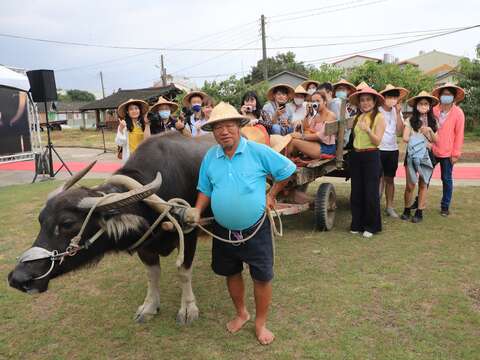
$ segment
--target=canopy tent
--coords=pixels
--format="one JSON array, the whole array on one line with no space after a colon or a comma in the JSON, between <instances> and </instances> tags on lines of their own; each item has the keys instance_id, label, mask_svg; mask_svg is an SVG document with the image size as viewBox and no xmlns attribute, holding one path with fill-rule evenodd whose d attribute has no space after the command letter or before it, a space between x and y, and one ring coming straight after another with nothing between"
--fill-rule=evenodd
<instances>
[{"instance_id":1,"label":"canopy tent","mask_svg":"<svg viewBox=\"0 0 480 360\"><path fill-rule=\"evenodd\" d=\"M16 72L4 66L0 65L0 86L8 87L18 89L24 91L29 91L30 85L27 76Z\"/></svg>"}]
</instances>

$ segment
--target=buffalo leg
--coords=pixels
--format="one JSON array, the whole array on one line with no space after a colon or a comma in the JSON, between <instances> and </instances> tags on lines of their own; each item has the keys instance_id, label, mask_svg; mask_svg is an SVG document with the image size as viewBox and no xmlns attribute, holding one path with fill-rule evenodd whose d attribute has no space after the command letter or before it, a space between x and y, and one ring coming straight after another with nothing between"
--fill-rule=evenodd
<instances>
[{"instance_id":1,"label":"buffalo leg","mask_svg":"<svg viewBox=\"0 0 480 360\"><path fill-rule=\"evenodd\" d=\"M134 318L135 321L141 323L149 320L158 313L160 306L160 293L159 289L160 269L160 265L159 256L156 254L149 253L140 250L138 254L143 264L146 266L148 279L148 284L147 293L143 304L139 306Z\"/></svg>"},{"instance_id":2,"label":"buffalo leg","mask_svg":"<svg viewBox=\"0 0 480 360\"><path fill-rule=\"evenodd\" d=\"M177 323L182 325L189 324L198 318L199 311L197 306L195 297L192 288L192 275L193 261L196 249L197 237L197 232L195 231L185 235L185 251L184 262L178 269L178 274L181 285L181 289L182 291L180 308L177 314Z\"/></svg>"},{"instance_id":3,"label":"buffalo leg","mask_svg":"<svg viewBox=\"0 0 480 360\"><path fill-rule=\"evenodd\" d=\"M187 270L184 263L178 270L179 279L181 283L181 289L182 291L180 308L177 314L177 323L182 325L189 324L198 318L199 312L198 308L196 304L196 300L192 288L192 265Z\"/></svg>"}]
</instances>

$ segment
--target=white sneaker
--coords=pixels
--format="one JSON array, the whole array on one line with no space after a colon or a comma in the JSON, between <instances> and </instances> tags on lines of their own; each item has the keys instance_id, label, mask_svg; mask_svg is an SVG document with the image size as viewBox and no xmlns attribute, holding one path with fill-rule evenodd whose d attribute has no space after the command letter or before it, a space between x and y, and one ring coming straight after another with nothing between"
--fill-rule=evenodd
<instances>
[{"instance_id":1,"label":"white sneaker","mask_svg":"<svg viewBox=\"0 0 480 360\"><path fill-rule=\"evenodd\" d=\"M393 218L399 218L399 216L393 208L386 208L385 211L386 215Z\"/></svg>"},{"instance_id":2,"label":"white sneaker","mask_svg":"<svg viewBox=\"0 0 480 360\"><path fill-rule=\"evenodd\" d=\"M353 234L359 234L359 231L356 231L350 230L350 233Z\"/></svg>"},{"instance_id":3,"label":"white sneaker","mask_svg":"<svg viewBox=\"0 0 480 360\"><path fill-rule=\"evenodd\" d=\"M367 238L371 238L373 235L373 233L366 231L363 232L363 237Z\"/></svg>"}]
</instances>

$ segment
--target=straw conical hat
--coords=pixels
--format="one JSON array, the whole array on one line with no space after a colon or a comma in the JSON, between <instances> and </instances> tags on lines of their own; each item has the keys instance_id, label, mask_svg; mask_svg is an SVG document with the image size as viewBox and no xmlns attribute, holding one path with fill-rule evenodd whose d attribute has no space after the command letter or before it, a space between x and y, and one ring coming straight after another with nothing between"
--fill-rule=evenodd
<instances>
[{"instance_id":1,"label":"straw conical hat","mask_svg":"<svg viewBox=\"0 0 480 360\"><path fill-rule=\"evenodd\" d=\"M207 122L201 126L201 129L205 131L211 131L213 130L212 126L216 123L228 120L240 120L240 126L243 126L249 123L250 119L245 116L241 115L233 106L228 103L224 102L220 102L219 104L214 107Z\"/></svg>"},{"instance_id":2,"label":"straw conical hat","mask_svg":"<svg viewBox=\"0 0 480 360\"><path fill-rule=\"evenodd\" d=\"M149 107L148 103L142 100L138 99L129 99L118 106L117 111L119 118L124 119L125 119L127 109L130 104L134 104L138 106L140 109L140 117L147 113L149 109Z\"/></svg>"},{"instance_id":3,"label":"straw conical hat","mask_svg":"<svg viewBox=\"0 0 480 360\"><path fill-rule=\"evenodd\" d=\"M182 101L183 106L188 107L190 106L190 101L192 97L197 96L201 98L202 99L202 103L206 98L210 97L207 94L201 91L191 91L184 97L183 102Z\"/></svg>"},{"instance_id":4,"label":"straw conical hat","mask_svg":"<svg viewBox=\"0 0 480 360\"><path fill-rule=\"evenodd\" d=\"M268 100L273 101L274 99L274 95L273 95L276 89L280 88L284 88L287 90L288 100L291 100L294 96L295 91L290 85L286 84L279 84L272 86L267 92L267 98Z\"/></svg>"},{"instance_id":5,"label":"straw conical hat","mask_svg":"<svg viewBox=\"0 0 480 360\"><path fill-rule=\"evenodd\" d=\"M241 134L247 138L248 140L263 144L267 144L267 141L266 136L264 132L258 128L254 126L244 126L241 130Z\"/></svg>"},{"instance_id":6,"label":"straw conical hat","mask_svg":"<svg viewBox=\"0 0 480 360\"><path fill-rule=\"evenodd\" d=\"M150 108L151 113L157 111L158 107L162 105L169 105L172 113L174 113L180 107L174 102L172 102L167 100L161 96L157 99L159 100Z\"/></svg>"},{"instance_id":7,"label":"straw conical hat","mask_svg":"<svg viewBox=\"0 0 480 360\"><path fill-rule=\"evenodd\" d=\"M364 81L361 82L361 83L356 86L356 90L358 91L368 87L370 86Z\"/></svg>"},{"instance_id":8,"label":"straw conical hat","mask_svg":"<svg viewBox=\"0 0 480 360\"><path fill-rule=\"evenodd\" d=\"M375 90L367 86L367 87L364 88L356 92L349 96L348 100L351 104L355 106L359 106L359 101L360 95L365 94L374 95L372 96L376 97L377 101L380 105L384 103L384 97Z\"/></svg>"},{"instance_id":9,"label":"straw conical hat","mask_svg":"<svg viewBox=\"0 0 480 360\"><path fill-rule=\"evenodd\" d=\"M381 95L385 96L385 93L395 90L399 91L400 95L399 96L399 100L400 100L406 97L409 93L410 92L406 89L402 87L397 87L391 84L387 84L385 88L381 91L380 92Z\"/></svg>"},{"instance_id":10,"label":"straw conical hat","mask_svg":"<svg viewBox=\"0 0 480 360\"><path fill-rule=\"evenodd\" d=\"M280 152L291 142L292 138L290 134L285 135L285 136L274 134L270 136L270 144L273 150Z\"/></svg>"},{"instance_id":11,"label":"straw conical hat","mask_svg":"<svg viewBox=\"0 0 480 360\"><path fill-rule=\"evenodd\" d=\"M456 94L454 100L455 104L460 102L464 99L465 95L465 90L460 87L452 83L447 83L443 85L436 88L432 91L432 95L436 97L436 98L440 98L440 94L442 89L448 88L452 88L456 90Z\"/></svg>"},{"instance_id":12,"label":"straw conical hat","mask_svg":"<svg viewBox=\"0 0 480 360\"><path fill-rule=\"evenodd\" d=\"M317 87L317 89L320 85L321 84L317 81L313 80L307 80L303 82L302 81L301 85L304 89L308 89L308 86L311 84L315 84Z\"/></svg>"},{"instance_id":13,"label":"straw conical hat","mask_svg":"<svg viewBox=\"0 0 480 360\"><path fill-rule=\"evenodd\" d=\"M439 99L428 92L426 91L421 91L418 95L411 98L407 100L407 104L411 107L413 107L417 101L418 101L423 98L429 99L432 107L438 104L439 103Z\"/></svg>"},{"instance_id":14,"label":"straw conical hat","mask_svg":"<svg viewBox=\"0 0 480 360\"><path fill-rule=\"evenodd\" d=\"M294 93L296 94L309 95L308 93L302 85L299 85L295 88Z\"/></svg>"},{"instance_id":15,"label":"straw conical hat","mask_svg":"<svg viewBox=\"0 0 480 360\"><path fill-rule=\"evenodd\" d=\"M339 86L343 86L347 87L350 91L351 94L357 90L355 86L351 83L344 79L340 79L339 81L333 84L333 89L334 93Z\"/></svg>"}]
</instances>

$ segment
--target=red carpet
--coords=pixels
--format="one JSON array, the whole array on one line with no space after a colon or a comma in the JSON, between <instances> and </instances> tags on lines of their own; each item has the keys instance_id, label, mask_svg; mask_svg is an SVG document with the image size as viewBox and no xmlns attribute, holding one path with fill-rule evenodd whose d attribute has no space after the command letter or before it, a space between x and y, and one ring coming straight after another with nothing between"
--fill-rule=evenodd
<instances>
[{"instance_id":1,"label":"red carpet","mask_svg":"<svg viewBox=\"0 0 480 360\"><path fill-rule=\"evenodd\" d=\"M460 180L480 180L480 166L465 166L454 166L454 178ZM34 161L26 161L24 162L19 162L4 164L0 164L0 171L34 171ZM94 173L113 173L123 165L119 163L97 163L90 172ZM83 162L68 162L67 164L72 172L76 172L84 168L89 163ZM397 177L405 178L405 170L403 166L399 166L397 173ZM436 166L433 176L434 179L440 179L440 166ZM54 169L58 169L62 164L58 162L54 162Z\"/></svg>"},{"instance_id":2,"label":"red carpet","mask_svg":"<svg viewBox=\"0 0 480 360\"><path fill-rule=\"evenodd\" d=\"M26 161L22 162L16 162L4 164L0 164L0 171L29 171L34 172L35 168L35 165L33 161ZM96 163L90 172L97 173L108 173L113 172L120 168L123 165L119 163ZM89 163L83 162L67 162L67 165L72 172L76 172L84 168ZM62 164L59 162L54 162L54 170L56 171Z\"/></svg>"}]
</instances>

